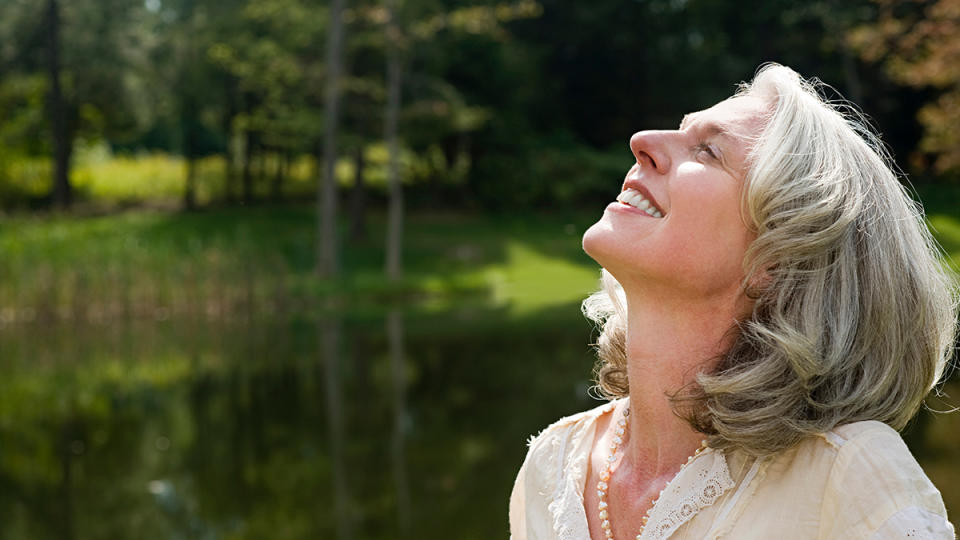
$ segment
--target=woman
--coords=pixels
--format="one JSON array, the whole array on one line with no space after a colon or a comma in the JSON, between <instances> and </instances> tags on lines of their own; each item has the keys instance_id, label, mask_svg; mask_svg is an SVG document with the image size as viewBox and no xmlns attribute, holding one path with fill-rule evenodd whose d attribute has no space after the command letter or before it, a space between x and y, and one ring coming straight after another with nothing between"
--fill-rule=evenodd
<instances>
[{"instance_id":1,"label":"woman","mask_svg":"<svg viewBox=\"0 0 960 540\"><path fill-rule=\"evenodd\" d=\"M951 281L937 263L937 252L920 214L901 186L880 143L855 114L823 101L816 87L782 65L767 65L731 99L684 118L678 130L638 132L629 143L637 162L628 173L620 195L583 237L584 250L603 266L603 289L585 301L584 312L600 324L598 380L601 390L616 401L554 423L533 440L510 498L512 539L813 538L955 538L939 494L898 436L942 374L956 329Z\"/></svg>"}]
</instances>

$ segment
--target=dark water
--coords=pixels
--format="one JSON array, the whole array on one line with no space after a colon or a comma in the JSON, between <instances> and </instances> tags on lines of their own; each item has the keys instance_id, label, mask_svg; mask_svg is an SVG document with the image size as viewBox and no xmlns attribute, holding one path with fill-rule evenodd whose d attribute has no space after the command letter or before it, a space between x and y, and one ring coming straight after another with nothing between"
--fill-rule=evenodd
<instances>
[{"instance_id":1,"label":"dark water","mask_svg":"<svg viewBox=\"0 0 960 540\"><path fill-rule=\"evenodd\" d=\"M559 416L595 406L587 391L593 358L587 345L591 330L574 305L563 305L518 317L503 309L477 307L442 311L387 310L369 313L306 313L279 318L239 317L233 321L173 320L99 325L59 323L13 325L0 331L0 539L249 538L391 539L396 538L506 538L507 500L529 436ZM952 508L960 512L960 467L954 464L959 433L957 415L925 415L906 437Z\"/></svg>"}]
</instances>

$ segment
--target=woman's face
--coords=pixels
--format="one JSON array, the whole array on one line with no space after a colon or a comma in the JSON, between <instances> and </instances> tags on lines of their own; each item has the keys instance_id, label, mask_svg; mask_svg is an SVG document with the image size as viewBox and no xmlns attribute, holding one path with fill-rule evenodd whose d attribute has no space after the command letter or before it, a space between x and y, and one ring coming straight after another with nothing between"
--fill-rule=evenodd
<instances>
[{"instance_id":1,"label":"woman's face","mask_svg":"<svg viewBox=\"0 0 960 540\"><path fill-rule=\"evenodd\" d=\"M689 296L698 298L737 291L743 279L742 264L746 249L754 237L741 216L741 193L749 144L760 133L765 102L757 97L743 96L728 99L706 110L687 115L677 131L640 131L631 137L630 146L637 162L628 172L617 201L607 206L601 219L584 234L583 245L586 252L616 277L627 290L636 285L665 287L678 298Z\"/></svg>"}]
</instances>

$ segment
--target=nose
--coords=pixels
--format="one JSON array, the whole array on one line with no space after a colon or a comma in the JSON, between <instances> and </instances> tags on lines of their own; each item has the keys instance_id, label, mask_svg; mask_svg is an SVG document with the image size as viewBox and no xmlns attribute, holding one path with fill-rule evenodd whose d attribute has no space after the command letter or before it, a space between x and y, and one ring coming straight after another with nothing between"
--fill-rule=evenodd
<instances>
[{"instance_id":1,"label":"nose","mask_svg":"<svg viewBox=\"0 0 960 540\"><path fill-rule=\"evenodd\" d=\"M641 168L652 169L661 174L669 172L671 165L668 149L668 136L670 132L664 131L641 131L632 135L630 142L630 148Z\"/></svg>"}]
</instances>

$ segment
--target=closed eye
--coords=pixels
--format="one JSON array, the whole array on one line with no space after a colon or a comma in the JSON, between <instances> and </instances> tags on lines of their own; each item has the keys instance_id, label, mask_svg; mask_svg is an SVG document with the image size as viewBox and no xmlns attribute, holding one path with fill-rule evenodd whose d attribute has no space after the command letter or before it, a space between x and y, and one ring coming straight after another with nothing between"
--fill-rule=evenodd
<instances>
[{"instance_id":1,"label":"closed eye","mask_svg":"<svg viewBox=\"0 0 960 540\"><path fill-rule=\"evenodd\" d=\"M699 155L699 153L704 152L712 159L719 159L719 153L710 145L706 143L699 143L695 148L696 153Z\"/></svg>"}]
</instances>

